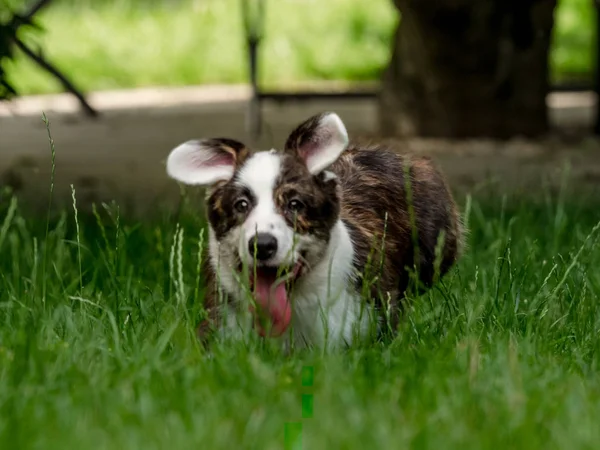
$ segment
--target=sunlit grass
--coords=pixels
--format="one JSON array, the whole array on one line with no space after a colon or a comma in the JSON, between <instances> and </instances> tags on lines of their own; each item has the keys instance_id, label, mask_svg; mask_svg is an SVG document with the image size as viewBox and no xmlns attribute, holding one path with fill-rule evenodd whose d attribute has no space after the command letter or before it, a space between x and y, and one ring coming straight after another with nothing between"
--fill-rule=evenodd
<instances>
[{"instance_id":1,"label":"sunlit grass","mask_svg":"<svg viewBox=\"0 0 600 450\"><path fill-rule=\"evenodd\" d=\"M52 216L47 229L45 214L27 216L14 197L3 191L0 201L0 447L57 449L240 448L281 449L286 448L284 430L288 422L302 422L304 448L476 448L593 448L600 438L597 420L600 410L600 304L599 194L564 188L559 192L543 188L537 193L474 192L471 203L463 194L457 196L470 228L468 251L458 266L428 293L412 301L395 340L388 345L374 344L333 355L310 351L287 356L271 344L251 335L244 341L215 344L210 358L198 344L193 330L202 312L203 286L198 253L205 246L204 221L190 201L179 214L160 214L141 221L124 216L117 204L97 205L91 214L77 204ZM302 395L312 395L312 417L302 417ZM311 386L302 386L302 372L312 366L314 381Z\"/></svg>"}]
</instances>

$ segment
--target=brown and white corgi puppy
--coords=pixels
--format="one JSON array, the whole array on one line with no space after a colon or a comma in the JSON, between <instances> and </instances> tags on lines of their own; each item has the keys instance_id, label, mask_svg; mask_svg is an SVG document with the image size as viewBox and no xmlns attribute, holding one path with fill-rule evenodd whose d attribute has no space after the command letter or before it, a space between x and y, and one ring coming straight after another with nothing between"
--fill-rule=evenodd
<instances>
[{"instance_id":1,"label":"brown and white corgi puppy","mask_svg":"<svg viewBox=\"0 0 600 450\"><path fill-rule=\"evenodd\" d=\"M443 177L429 159L401 155L383 146L362 147L350 144L345 126L335 113L325 113L312 117L298 126L289 136L283 150L252 151L238 141L220 138L187 141L172 150L167 160L167 174L183 184L207 186L206 210L209 227L209 241L206 271L207 291L205 305L208 315L198 330L203 337L210 331L255 328L261 335L275 337L298 346L330 346L349 345L370 335L373 322L379 331L398 324L402 301L409 284L411 270L416 272L422 288L427 288L454 265L460 253L463 231L456 205Z\"/></svg>"}]
</instances>

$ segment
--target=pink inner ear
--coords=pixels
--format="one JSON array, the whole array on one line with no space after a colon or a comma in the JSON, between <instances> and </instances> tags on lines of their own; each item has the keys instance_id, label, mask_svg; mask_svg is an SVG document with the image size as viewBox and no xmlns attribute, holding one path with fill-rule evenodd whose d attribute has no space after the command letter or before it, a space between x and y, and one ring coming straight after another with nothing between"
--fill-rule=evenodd
<instances>
[{"instance_id":1,"label":"pink inner ear","mask_svg":"<svg viewBox=\"0 0 600 450\"><path fill-rule=\"evenodd\" d=\"M311 138L307 143L303 144L299 150L299 154L302 159L306 162L315 154L319 152L323 148L330 144L332 137L332 133L328 130L320 130L313 136Z\"/></svg>"},{"instance_id":2,"label":"pink inner ear","mask_svg":"<svg viewBox=\"0 0 600 450\"><path fill-rule=\"evenodd\" d=\"M208 158L201 160L196 161L198 166L207 167L228 166L232 166L234 163L234 157L230 153L223 151L216 153L212 153Z\"/></svg>"}]
</instances>

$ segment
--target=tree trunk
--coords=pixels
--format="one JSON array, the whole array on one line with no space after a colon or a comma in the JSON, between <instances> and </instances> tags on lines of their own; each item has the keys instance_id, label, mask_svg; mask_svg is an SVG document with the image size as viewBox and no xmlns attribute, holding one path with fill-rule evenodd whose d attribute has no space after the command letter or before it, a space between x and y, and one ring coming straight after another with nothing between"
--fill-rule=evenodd
<instances>
[{"instance_id":1,"label":"tree trunk","mask_svg":"<svg viewBox=\"0 0 600 450\"><path fill-rule=\"evenodd\" d=\"M546 98L549 89L548 58L556 0L393 0L401 14L401 22L396 31L393 52L389 66L384 75L379 104L381 131L386 136L411 136L456 138L479 137L508 138L517 135L532 137L541 135L548 130Z\"/></svg>"}]
</instances>

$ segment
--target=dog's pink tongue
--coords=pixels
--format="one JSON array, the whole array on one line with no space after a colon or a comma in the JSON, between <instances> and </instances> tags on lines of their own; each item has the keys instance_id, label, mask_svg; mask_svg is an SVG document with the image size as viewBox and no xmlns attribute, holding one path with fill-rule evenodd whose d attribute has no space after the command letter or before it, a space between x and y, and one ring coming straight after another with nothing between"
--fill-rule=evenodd
<instances>
[{"instance_id":1,"label":"dog's pink tongue","mask_svg":"<svg viewBox=\"0 0 600 450\"><path fill-rule=\"evenodd\" d=\"M290 323L291 319L291 310L288 299L285 282L281 282L274 287L277 275L258 270L254 282L255 297L256 301L261 308L263 314L267 316L271 323L271 336L279 336L286 330ZM264 336L267 333L258 321L257 326L260 334Z\"/></svg>"}]
</instances>

